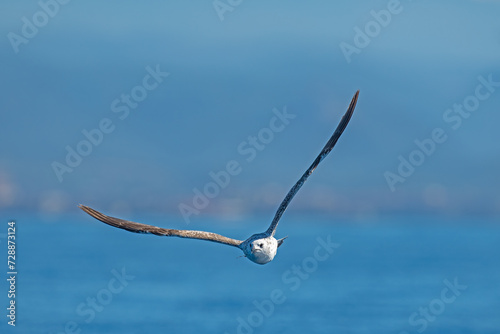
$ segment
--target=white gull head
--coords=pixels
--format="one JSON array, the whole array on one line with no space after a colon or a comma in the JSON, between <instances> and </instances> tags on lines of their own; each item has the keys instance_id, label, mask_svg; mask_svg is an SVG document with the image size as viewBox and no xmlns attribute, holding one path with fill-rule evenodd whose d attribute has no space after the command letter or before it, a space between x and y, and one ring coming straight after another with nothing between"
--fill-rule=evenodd
<instances>
[{"instance_id":1,"label":"white gull head","mask_svg":"<svg viewBox=\"0 0 500 334\"><path fill-rule=\"evenodd\" d=\"M273 260L277 252L278 247L282 244L285 238L277 240L272 236L265 233L261 233L253 235L242 243L240 247L248 259L258 264L265 264Z\"/></svg>"}]
</instances>

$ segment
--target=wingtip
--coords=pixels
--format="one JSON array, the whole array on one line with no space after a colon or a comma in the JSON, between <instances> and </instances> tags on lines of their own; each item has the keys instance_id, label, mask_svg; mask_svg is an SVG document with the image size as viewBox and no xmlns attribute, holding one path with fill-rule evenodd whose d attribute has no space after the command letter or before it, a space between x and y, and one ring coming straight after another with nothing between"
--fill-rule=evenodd
<instances>
[{"instance_id":1,"label":"wingtip","mask_svg":"<svg viewBox=\"0 0 500 334\"><path fill-rule=\"evenodd\" d=\"M352 115L356 106L360 90L357 90L352 99L348 108L346 112L346 114Z\"/></svg>"},{"instance_id":2,"label":"wingtip","mask_svg":"<svg viewBox=\"0 0 500 334\"><path fill-rule=\"evenodd\" d=\"M357 90L352 99L353 101L357 101L360 91L361 90Z\"/></svg>"},{"instance_id":3,"label":"wingtip","mask_svg":"<svg viewBox=\"0 0 500 334\"><path fill-rule=\"evenodd\" d=\"M78 204L78 208L79 208L83 211L88 214L91 214L92 210L93 212L94 210L87 206L86 205Z\"/></svg>"}]
</instances>

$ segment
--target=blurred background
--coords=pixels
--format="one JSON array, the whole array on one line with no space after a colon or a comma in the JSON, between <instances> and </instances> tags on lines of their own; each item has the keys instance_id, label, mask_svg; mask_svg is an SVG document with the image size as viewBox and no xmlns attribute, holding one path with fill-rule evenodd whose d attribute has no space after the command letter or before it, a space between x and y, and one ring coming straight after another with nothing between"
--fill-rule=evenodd
<instances>
[{"instance_id":1,"label":"blurred background","mask_svg":"<svg viewBox=\"0 0 500 334\"><path fill-rule=\"evenodd\" d=\"M89 1L3 1L0 5L1 50L0 212L6 226L0 237L4 246L8 219L17 219L20 263L19 276L20 292L19 327L27 332L134 332L167 330L220 332L281 331L295 329L360 333L472 331L498 331L499 226L500 200L499 188L500 24L500 1L367 1L261 2L237 0L175 2ZM209 230L241 239L266 229L279 203L324 146L358 88L360 95L354 116L334 150L302 188L283 217L277 234L290 236L273 263L259 268L244 259L233 259L240 253L218 245L134 235L99 225L76 208L79 202L119 217L167 227ZM345 250L318 264L311 277L294 295L283 277L291 266L311 256L319 238L329 236ZM123 266L137 278L89 322L75 310L89 296L95 296ZM456 278L470 287L456 303L427 318L408 318L439 296L445 281ZM287 301L261 323L246 317L256 310L253 301L268 298L275 287L287 292ZM334 281L339 289L328 289ZM390 290L382 296L373 292ZM249 328L237 321L240 316Z\"/></svg>"}]
</instances>

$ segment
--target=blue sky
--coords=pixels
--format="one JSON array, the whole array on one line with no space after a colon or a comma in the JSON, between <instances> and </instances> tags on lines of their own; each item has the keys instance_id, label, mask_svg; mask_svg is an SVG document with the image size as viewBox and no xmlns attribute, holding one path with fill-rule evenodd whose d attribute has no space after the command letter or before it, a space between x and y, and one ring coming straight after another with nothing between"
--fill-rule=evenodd
<instances>
[{"instance_id":1,"label":"blue sky","mask_svg":"<svg viewBox=\"0 0 500 334\"><path fill-rule=\"evenodd\" d=\"M261 2L242 1L219 16L212 1L169 2L97 1L73 1L55 6L55 1L4 1L0 6L2 112L0 118L0 209L12 212L27 211L56 214L75 211L79 202L116 213L151 210L181 218L179 204L193 205L194 194L213 181L209 173L223 171L231 160L239 163L241 170L191 219L212 215L229 220L259 213L271 216L282 198L313 160L335 128L356 89L361 89L357 109L349 126L331 155L321 164L293 202L292 211L365 215L389 212L433 212L449 214L494 214L500 212L499 178L500 158L499 151L500 87L483 82L500 82L500 1L453 1ZM96 130L104 119L108 131L78 164L59 178L54 170L54 161L66 165L67 146L75 150L86 138L82 131ZM295 116L250 160L238 148L270 125L276 110ZM446 137L425 155L415 141L427 143L436 129ZM419 163L403 177L398 171L401 158ZM125 112L122 96L134 93L140 100ZM26 21L40 24L33 36L26 37ZM345 42L358 50L347 58L340 46ZM371 34L362 46L356 30ZM454 106L466 103L470 111L453 111ZM169 75L146 79L155 70ZM390 185L386 173L400 177Z\"/></svg>"}]
</instances>

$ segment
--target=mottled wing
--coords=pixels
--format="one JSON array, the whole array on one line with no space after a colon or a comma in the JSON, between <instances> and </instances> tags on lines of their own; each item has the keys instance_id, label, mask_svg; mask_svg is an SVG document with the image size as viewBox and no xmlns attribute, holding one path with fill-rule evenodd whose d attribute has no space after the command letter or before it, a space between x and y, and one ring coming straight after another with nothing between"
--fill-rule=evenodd
<instances>
[{"instance_id":1,"label":"mottled wing","mask_svg":"<svg viewBox=\"0 0 500 334\"><path fill-rule=\"evenodd\" d=\"M349 106L346 112L342 118L334 133L320 153L309 168L305 172L288 193L280 205L271 224L266 233L274 236L278 223L282 215L295 195L319 164L329 153L333 148L349 122L355 108L359 93L359 89L353 97Z\"/></svg>"},{"instance_id":2,"label":"mottled wing","mask_svg":"<svg viewBox=\"0 0 500 334\"><path fill-rule=\"evenodd\" d=\"M145 224L138 223L125 220L105 215L89 207L82 205L78 205L81 209L91 216L109 225L129 231L137 233L153 234L160 236L172 236L186 238L205 240L238 247L243 242L214 233L201 231L185 230L167 229Z\"/></svg>"}]
</instances>

